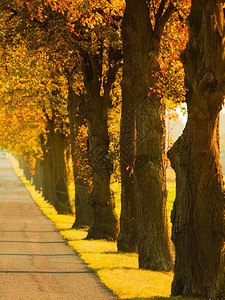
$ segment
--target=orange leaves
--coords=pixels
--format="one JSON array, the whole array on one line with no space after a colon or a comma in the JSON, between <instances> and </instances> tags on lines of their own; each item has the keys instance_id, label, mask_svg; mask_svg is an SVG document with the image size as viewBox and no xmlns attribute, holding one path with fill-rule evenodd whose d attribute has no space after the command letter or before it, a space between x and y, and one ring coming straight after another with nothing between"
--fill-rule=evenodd
<instances>
[{"instance_id":1,"label":"orange leaves","mask_svg":"<svg viewBox=\"0 0 225 300\"><path fill-rule=\"evenodd\" d=\"M48 115L51 108L57 109L50 103L50 99L53 98L52 91L58 86L51 78L49 70L50 63L46 61L46 55L37 52L35 58L21 45L7 48L7 56L6 61L8 73L4 74L0 73L0 87L3 86L4 90L0 88L0 142L7 146L7 148L18 153L25 151L40 151L40 146L39 135L45 131L46 121L44 117L43 108ZM63 88L66 87L65 79L58 74L58 80L62 86L61 97L65 96L66 92ZM60 107L60 112L65 114L66 108L62 100L58 102L65 108ZM48 116L51 117L50 113Z\"/></svg>"},{"instance_id":2,"label":"orange leaves","mask_svg":"<svg viewBox=\"0 0 225 300\"><path fill-rule=\"evenodd\" d=\"M98 0L80 0L76 1L66 0L45 0L44 2L46 6L50 6L52 10L62 13L67 19L67 23L72 31L78 36L78 32L84 35L89 35L89 30L92 31L93 29L98 30L104 30L104 26L110 26L116 21L112 18L117 15L123 16L122 15L124 7L124 1L120 0L110 2L106 0L96 1ZM75 26L71 26L72 23ZM82 31L77 30L78 28Z\"/></svg>"},{"instance_id":3,"label":"orange leaves","mask_svg":"<svg viewBox=\"0 0 225 300\"><path fill-rule=\"evenodd\" d=\"M164 34L162 38L160 56L159 58L161 69L159 72L155 73L157 80L155 91L163 97L169 107L171 105L170 102L174 103L183 102L185 99L185 95L186 91L184 87L184 73L183 66L180 60L180 53L185 49L188 39L188 30L184 19L188 16L190 8L190 0L183 0L176 4L177 9L175 14L171 18L165 27Z\"/></svg>"},{"instance_id":4,"label":"orange leaves","mask_svg":"<svg viewBox=\"0 0 225 300\"><path fill-rule=\"evenodd\" d=\"M61 12L63 15L67 9L68 10L73 6L70 6L71 1L61 0L44 0L44 4L47 6L51 6L52 10L55 11Z\"/></svg>"}]
</instances>

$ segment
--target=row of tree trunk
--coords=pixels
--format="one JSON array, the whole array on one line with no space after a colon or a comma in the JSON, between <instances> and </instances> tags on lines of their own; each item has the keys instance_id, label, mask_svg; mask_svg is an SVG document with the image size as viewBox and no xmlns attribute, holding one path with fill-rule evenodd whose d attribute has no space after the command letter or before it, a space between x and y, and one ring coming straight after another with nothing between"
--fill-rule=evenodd
<instances>
[{"instance_id":1,"label":"row of tree trunk","mask_svg":"<svg viewBox=\"0 0 225 300\"><path fill-rule=\"evenodd\" d=\"M224 75L225 62L224 47L224 1L206 0L192 0L192 9L188 20L190 40L182 56L186 76L185 81L187 92L186 99L188 110L188 122L182 135L174 145L169 154L172 166L175 170L177 183L176 190L176 198L172 214L173 231L172 236L176 251L175 262L175 273L172 289L172 295L196 296L217 299L225 298L224 253L225 223L224 217L225 195L219 157L219 113L221 109L225 92ZM138 251L140 268L156 270L171 270L173 266L173 258L169 236L166 211L165 136L165 105L154 90L155 82L154 74L159 68L158 59L162 32L167 21L176 8L171 0L166 7L166 1L161 1L153 27L150 18L150 1L142 0L127 0L123 23L123 47L124 63L122 88L123 96L121 130L121 171L122 191L121 200L122 208L120 222L121 226L117 249L124 251ZM88 234L88 238L99 238L116 239L118 232L117 220L114 209L115 205L110 186L110 178L112 171L112 164L108 158L109 144L107 125L107 114L110 106L109 95L116 76L108 77L108 85L104 86L104 96L101 92L102 82L98 77L102 70L102 48L97 55L81 52L85 90L84 103L86 103L85 112L88 128L88 156L92 168L93 188L88 198L93 210L93 224ZM59 213L71 213L67 184L66 161L68 146L67 140L63 134L54 130L54 124L49 119L47 135L42 145L44 156L42 170L35 173L43 175L43 191L45 196L56 208ZM78 100L71 89L69 95L70 125L72 130L71 145L76 136L74 113ZM74 168L75 184L82 186L85 182L79 177L78 170ZM84 206L78 204L81 199L77 203L76 213L81 212L87 216Z\"/></svg>"},{"instance_id":2,"label":"row of tree trunk","mask_svg":"<svg viewBox=\"0 0 225 300\"><path fill-rule=\"evenodd\" d=\"M204 0L192 0L191 12L188 19L189 31L189 42L181 57L185 69L186 101L188 109L188 119L186 127L182 135L174 145L168 155L176 174L176 198L172 214L172 237L175 247L175 257L174 278L172 286L172 294L213 299L225 299L225 265L224 261L225 225L224 213L225 207L225 192L220 162L219 139L219 113L222 107L225 92L224 17L225 1ZM155 80L153 75L159 68L158 57L163 29L169 17L176 9L171 1L165 6L166 1L161 1L158 10L155 14L155 22L153 26L150 19L151 11L150 1L142 0L127 0L122 29L124 62L122 89L123 94L121 132L121 160L122 196L121 229L118 242L118 249L126 251L133 251L137 245L140 267L155 270L170 270L173 265L171 249L168 234L166 211L166 188L165 165L165 107L158 95L154 92Z\"/></svg>"},{"instance_id":3,"label":"row of tree trunk","mask_svg":"<svg viewBox=\"0 0 225 300\"><path fill-rule=\"evenodd\" d=\"M42 187L43 196L55 207L58 213L65 214L70 214L74 211L69 197L68 188L68 157L72 157L73 176L75 187L75 221L73 225L74 228L84 226L90 227L88 238L116 240L118 235L118 219L115 212L115 201L110 186L110 180L113 169L112 163L108 156L109 152L109 139L107 118L110 106L110 94L112 85L115 80L117 70L119 66L113 66L122 58L112 49L110 53L112 59L106 83L104 85L104 96L101 96L101 79L98 75L103 63L103 58L97 56L91 56L87 53L83 53L83 71L85 79L86 93L85 95L76 94L73 89L74 80L73 76L73 72L66 71L65 75L68 81L68 98L67 109L70 122L70 140L67 136L60 128L63 128L63 115L60 120L58 113L56 118L53 111L51 118L44 112L46 120L46 127L45 134L40 136L43 155L42 159L37 158L36 163L34 181L35 185L38 190ZM75 153L76 142L80 126L84 124L87 119L88 133L88 147L87 156L92 169L92 176L93 188L91 189L85 179L80 174ZM84 113L80 113L80 107L82 103Z\"/></svg>"},{"instance_id":4,"label":"row of tree trunk","mask_svg":"<svg viewBox=\"0 0 225 300\"><path fill-rule=\"evenodd\" d=\"M23 168L26 179L31 181L34 183L36 190L41 191L43 195L56 209L58 213L63 214L73 214L72 204L69 197L68 187L67 172L66 170L67 166L67 160L66 160L68 148L66 145L67 141L63 134L50 132L47 143L43 142L43 157L42 159L32 153L26 153L19 158L20 163L20 167Z\"/></svg>"}]
</instances>

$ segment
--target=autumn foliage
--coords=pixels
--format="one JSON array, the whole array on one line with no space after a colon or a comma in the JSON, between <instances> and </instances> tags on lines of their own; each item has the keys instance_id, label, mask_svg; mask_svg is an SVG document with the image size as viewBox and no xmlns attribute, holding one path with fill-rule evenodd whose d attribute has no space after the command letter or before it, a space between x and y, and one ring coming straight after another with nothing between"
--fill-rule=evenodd
<instances>
[{"instance_id":1,"label":"autumn foliage","mask_svg":"<svg viewBox=\"0 0 225 300\"><path fill-rule=\"evenodd\" d=\"M94 211L94 219L88 238L98 238L117 239L119 229L117 216L115 212L115 202L111 188L112 181L121 183L120 131L122 104L121 81L126 86L126 79L122 73L123 61L123 42L121 30L126 4L123 0L14 0L1 0L0 5L0 41L1 45L0 60L0 146L20 155L32 156L32 166L35 159L43 163L41 174L45 197L62 213L72 213L71 204L68 194L68 184L72 177L78 189L88 193L85 204ZM147 98L152 96L159 100L159 104L171 111L170 118L175 119L174 108L185 101L184 70L179 58L188 40L188 31L185 22L190 9L190 1L146 1L149 12L147 16L152 32L156 29L155 38L161 40L155 49L149 53L147 61L153 61L149 69L151 74L145 74ZM134 160L125 166L131 178L134 173ZM171 147L173 143L171 133L167 131L167 147ZM54 192L62 189L65 197L61 198ZM137 105L134 111L138 115L137 110L142 111L143 107ZM136 80L131 88L138 89ZM140 136L136 130L135 142ZM72 167L74 176L68 175ZM165 147L162 161L165 162ZM142 144L138 142L134 151ZM79 212L80 203L75 210ZM160 19L164 25L159 25ZM137 117L136 122L142 119Z\"/></svg>"},{"instance_id":2,"label":"autumn foliage","mask_svg":"<svg viewBox=\"0 0 225 300\"><path fill-rule=\"evenodd\" d=\"M40 153L40 133L45 133L45 115L52 114L50 101L51 93L57 85L62 87L60 100L54 105L58 106L60 101L66 111L66 100L67 90L65 77L63 73L64 68L73 69L75 65L79 77L75 74L76 91L83 93L84 89L82 76L79 72L79 62L77 58L80 48L96 53L99 45L99 39L104 39L113 46L122 41L118 41L121 20L125 5L125 1L68 1L64 0L26 1L19 0L13 1L3 0L0 5L1 11L4 12L1 34L4 45L1 56L2 63L1 72L1 80L2 84L1 93L4 98L4 104L1 108L3 117L1 118L3 133L0 138L2 146L19 153L30 150ZM160 71L154 75L160 78L156 88L160 95L165 98L170 108L175 103L183 101L185 90L183 84L183 69L179 59L179 52L184 48L187 41L187 28L185 24L185 20L188 13L188 0L177 3L177 10L166 26L162 42L161 53L159 60ZM111 148L114 164L118 165L119 126L114 126L110 129L111 141L115 148ZM56 76L60 82L56 83L49 79L53 62L58 69ZM5 114L5 110L14 114L10 119ZM58 113L62 113L63 118L67 118L66 113L60 108ZM119 179L119 168L115 167L116 172L115 177ZM84 130L83 142L78 144L85 144L86 135ZM116 105L120 105L121 101L117 96ZM107 60L102 72L107 71ZM4 22L7 22L7 30L3 29ZM17 41L23 39L23 43L18 45ZM11 45L6 46L10 38ZM81 149L85 154L85 145ZM86 174L90 179L90 171ZM153 5L154 9L157 10L157 5ZM23 144L16 141L17 137ZM82 169L84 164L80 163ZM30 143L31 139L35 141ZM14 126L10 126L13 122Z\"/></svg>"}]
</instances>

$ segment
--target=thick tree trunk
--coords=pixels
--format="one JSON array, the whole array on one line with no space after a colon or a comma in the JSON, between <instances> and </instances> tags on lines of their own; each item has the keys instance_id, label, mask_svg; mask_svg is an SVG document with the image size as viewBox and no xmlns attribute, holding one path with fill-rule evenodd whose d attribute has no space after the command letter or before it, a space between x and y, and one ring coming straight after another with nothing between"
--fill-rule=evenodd
<instances>
[{"instance_id":1,"label":"thick tree trunk","mask_svg":"<svg viewBox=\"0 0 225 300\"><path fill-rule=\"evenodd\" d=\"M81 178L77 177L75 183L75 196L76 212L75 221L72 227L72 228L83 227L90 227L92 226L94 221L93 210L89 202L89 194L90 188L88 184Z\"/></svg>"},{"instance_id":2,"label":"thick tree trunk","mask_svg":"<svg viewBox=\"0 0 225 300\"><path fill-rule=\"evenodd\" d=\"M66 163L66 142L64 134L56 131L52 129L50 136L51 143L52 147L52 151L53 173L54 191L55 203L55 207L58 213L63 214L72 214L72 210L68 190L67 170Z\"/></svg>"},{"instance_id":3,"label":"thick tree trunk","mask_svg":"<svg viewBox=\"0 0 225 300\"><path fill-rule=\"evenodd\" d=\"M41 142L43 153L43 195L45 199L46 200L54 206L55 206L55 202L54 195L53 190L54 192L53 176L52 153L52 149L50 145L50 141L47 133L47 140L46 142L41 134Z\"/></svg>"},{"instance_id":4,"label":"thick tree trunk","mask_svg":"<svg viewBox=\"0 0 225 300\"><path fill-rule=\"evenodd\" d=\"M70 122L70 138L72 159L74 180L75 188L75 221L72 228L87 226L89 227L93 225L93 210L88 200L90 187L88 185L79 175L79 170L77 166L75 152L75 142L77 138L78 132L78 127L80 123L81 116L77 117L79 105L81 100L79 96L74 93L72 86L72 80L71 76L68 76L68 84L69 88L68 101L68 110Z\"/></svg>"},{"instance_id":5,"label":"thick tree trunk","mask_svg":"<svg viewBox=\"0 0 225 300\"><path fill-rule=\"evenodd\" d=\"M117 246L119 251L130 252L137 252L137 235L136 212L136 205L134 185L133 166L134 157L135 129L135 115L134 108L131 102L126 101L131 99L130 94L132 91L131 87L127 84L130 82L124 80L122 87L123 98L122 107L121 121L120 142L120 155L121 177L121 204L120 227L120 233L119 233ZM126 65L124 65L124 79L127 75L126 70Z\"/></svg>"},{"instance_id":6,"label":"thick tree trunk","mask_svg":"<svg viewBox=\"0 0 225 300\"><path fill-rule=\"evenodd\" d=\"M133 164L137 217L137 224L138 236L137 243L139 258L139 264L140 268L156 270L170 270L173 265L170 242L168 234L168 226L166 204L166 194L165 153L165 109L164 105L154 92L155 80L153 75L158 70L159 66L157 58L159 53L160 34L157 30L157 24L154 32L149 17L149 8L146 0L133 1L135 0L127 0L123 28L124 52L124 71L123 88L127 90L122 100L133 104L133 110L135 113L135 127L136 131L135 148L135 156Z\"/></svg>"},{"instance_id":7,"label":"thick tree trunk","mask_svg":"<svg viewBox=\"0 0 225 300\"><path fill-rule=\"evenodd\" d=\"M109 67L107 76L103 83L104 95L101 97L101 86L103 79L103 48L100 44L98 51L95 55L90 55L86 52L82 53L83 61L82 67L84 76L84 80L86 92L85 97L85 112L87 116L88 132L88 157L92 168L93 180L93 188L90 197L90 202L93 208L94 216L94 225L89 229L88 238L93 239L104 239L115 240L118 235L118 220L115 211L115 201L110 186L110 178L113 170L113 166L108 156L109 152L109 142L107 116L110 105L110 95L111 89L116 77L116 72L118 68L118 61L120 60L120 56L112 47L109 51Z\"/></svg>"},{"instance_id":8,"label":"thick tree trunk","mask_svg":"<svg viewBox=\"0 0 225 300\"><path fill-rule=\"evenodd\" d=\"M219 1L210 0L206 1L200 0L193 0L189 22L189 42L182 56L185 69L187 93L186 98L188 109L188 120L185 130L169 152L169 157L176 174L176 197L172 214L172 237L176 250L175 271L171 294L176 295L195 296L214 299L225 299L224 250L225 224L224 216L225 202L225 193L220 162L219 137L219 113L221 109L225 92L225 84L224 75L225 71L224 50L224 21L223 4Z\"/></svg>"},{"instance_id":9,"label":"thick tree trunk","mask_svg":"<svg viewBox=\"0 0 225 300\"><path fill-rule=\"evenodd\" d=\"M165 161L165 131L164 122L165 120L164 109L159 101L153 98L152 100L149 99L142 105L137 108L138 115L136 120L137 124L137 135L141 134L137 137L136 152L136 157L134 163L134 171L137 202L138 237L138 242L139 264L140 268L155 270L170 270L173 265L171 257L170 241L168 235L167 207L166 205L167 195L166 184Z\"/></svg>"},{"instance_id":10,"label":"thick tree trunk","mask_svg":"<svg viewBox=\"0 0 225 300\"><path fill-rule=\"evenodd\" d=\"M65 138L63 134L55 130L54 123L53 121L49 120L48 124L47 133L47 142L42 139L43 157L43 166L44 188L43 190L45 199L49 201L56 209L58 213L63 214L72 214L72 210L68 192L67 179L66 154L66 144Z\"/></svg>"},{"instance_id":11,"label":"thick tree trunk","mask_svg":"<svg viewBox=\"0 0 225 300\"><path fill-rule=\"evenodd\" d=\"M88 129L89 147L88 152L90 163L92 167L93 177L93 188L90 196L90 200L94 213L94 225L89 229L88 238L99 239L116 239L118 234L118 221L115 212L115 201L110 186L110 179L113 168L111 161L108 157L109 147L109 141L107 123L106 117L99 116L102 110L98 110L93 111L93 114L89 114L88 121Z\"/></svg>"},{"instance_id":12,"label":"thick tree trunk","mask_svg":"<svg viewBox=\"0 0 225 300\"><path fill-rule=\"evenodd\" d=\"M36 156L35 172L34 179L35 189L38 191L40 191L41 187L43 190L43 162L41 158L37 157Z\"/></svg>"},{"instance_id":13,"label":"thick tree trunk","mask_svg":"<svg viewBox=\"0 0 225 300\"><path fill-rule=\"evenodd\" d=\"M33 168L32 163L32 154L28 152L26 152L23 157L23 162L24 174L26 178L26 179L30 181L31 180Z\"/></svg>"},{"instance_id":14,"label":"thick tree trunk","mask_svg":"<svg viewBox=\"0 0 225 300\"><path fill-rule=\"evenodd\" d=\"M53 178L53 172L52 159L49 153L48 152L45 156L44 154L43 169L43 174L44 182L43 191L43 195L45 199L46 200L55 207L54 187Z\"/></svg>"}]
</instances>

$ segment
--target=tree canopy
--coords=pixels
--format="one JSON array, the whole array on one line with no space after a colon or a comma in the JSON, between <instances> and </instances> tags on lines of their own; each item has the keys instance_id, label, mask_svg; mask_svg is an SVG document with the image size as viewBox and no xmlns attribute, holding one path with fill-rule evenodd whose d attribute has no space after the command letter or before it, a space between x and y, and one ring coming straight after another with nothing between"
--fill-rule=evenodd
<instances>
[{"instance_id":1,"label":"tree canopy","mask_svg":"<svg viewBox=\"0 0 225 300\"><path fill-rule=\"evenodd\" d=\"M175 275L172 290L173 295L204 296L215 298L223 293L221 272L223 265L224 190L219 159L219 140L218 121L224 95L224 36L223 32L224 14L224 1L177 0L125 0L1 0L0 8L0 146L20 155L33 156L42 166L40 173L45 196L60 213L72 213L68 189L72 167L76 194L75 199L76 220L74 226L90 226L88 238L118 240L118 249L124 251L138 251L140 268L156 270L171 270L173 266L173 253L169 234L166 207L167 196L166 177L166 110L173 111L176 106L187 102L188 122L182 135L173 146L168 155L177 177L177 193L172 216L172 237L175 247ZM117 181L121 186L121 204L120 227L115 209L115 199L112 189L112 181ZM211 244L205 242L209 233Z\"/></svg>"}]
</instances>

